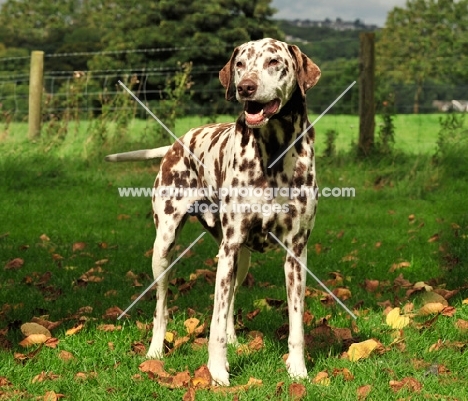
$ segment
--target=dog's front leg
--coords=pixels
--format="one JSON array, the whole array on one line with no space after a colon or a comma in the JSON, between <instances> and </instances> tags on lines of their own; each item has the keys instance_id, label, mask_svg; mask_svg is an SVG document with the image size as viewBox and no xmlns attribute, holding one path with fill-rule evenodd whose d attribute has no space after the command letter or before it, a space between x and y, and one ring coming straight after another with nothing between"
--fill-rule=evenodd
<instances>
[{"instance_id":1,"label":"dog's front leg","mask_svg":"<svg viewBox=\"0 0 468 401\"><path fill-rule=\"evenodd\" d=\"M306 283L306 273L299 261L305 265L307 262L307 250L305 241L302 246L300 253L296 258L288 254L286 255L285 270L289 320L289 336L288 340L289 354L286 363L289 375L293 378L307 378L307 370L305 365L304 352L304 330L303 325L304 303L304 299ZM296 250L295 255L298 249L298 244L293 244Z\"/></svg>"},{"instance_id":2,"label":"dog's front leg","mask_svg":"<svg viewBox=\"0 0 468 401\"><path fill-rule=\"evenodd\" d=\"M213 314L211 323L208 350L209 354L208 367L212 377L213 384L229 386L229 365L227 359L227 327L229 308L233 296L237 265L236 260L239 249L239 245L231 245L222 240L220 247L215 288Z\"/></svg>"}]
</instances>

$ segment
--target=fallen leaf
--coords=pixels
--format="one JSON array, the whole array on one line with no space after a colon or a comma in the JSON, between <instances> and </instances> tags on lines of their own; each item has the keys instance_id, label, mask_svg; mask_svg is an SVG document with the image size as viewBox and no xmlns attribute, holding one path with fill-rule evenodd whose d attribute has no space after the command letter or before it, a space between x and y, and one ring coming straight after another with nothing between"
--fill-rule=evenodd
<instances>
[{"instance_id":1,"label":"fallen leaf","mask_svg":"<svg viewBox=\"0 0 468 401\"><path fill-rule=\"evenodd\" d=\"M74 327L66 331L65 335L68 336L73 335L77 333L83 329L84 325L81 323L74 326Z\"/></svg>"},{"instance_id":2,"label":"fallen leaf","mask_svg":"<svg viewBox=\"0 0 468 401\"><path fill-rule=\"evenodd\" d=\"M368 358L372 352L374 350L381 344L373 339L370 339L363 342L351 344L347 352L348 358L351 362L355 362L361 359Z\"/></svg>"},{"instance_id":3,"label":"fallen leaf","mask_svg":"<svg viewBox=\"0 0 468 401\"><path fill-rule=\"evenodd\" d=\"M44 344L46 347L56 349L60 341L56 338L52 337L50 338L48 338Z\"/></svg>"},{"instance_id":4,"label":"fallen leaf","mask_svg":"<svg viewBox=\"0 0 468 401\"><path fill-rule=\"evenodd\" d=\"M72 247L72 251L74 252L84 250L86 248L87 244L84 242L75 242L77 243L73 243Z\"/></svg>"},{"instance_id":5,"label":"fallen leaf","mask_svg":"<svg viewBox=\"0 0 468 401\"><path fill-rule=\"evenodd\" d=\"M410 262L406 261L401 262L392 264L391 268L390 268L389 272L394 272L394 271L402 268L406 268L411 266Z\"/></svg>"},{"instance_id":6,"label":"fallen leaf","mask_svg":"<svg viewBox=\"0 0 468 401\"><path fill-rule=\"evenodd\" d=\"M24 260L21 258L14 258L6 263L4 269L7 270L15 270L21 268L24 264Z\"/></svg>"},{"instance_id":7,"label":"fallen leaf","mask_svg":"<svg viewBox=\"0 0 468 401\"><path fill-rule=\"evenodd\" d=\"M430 241L430 243L438 241L440 237L438 233L435 233L435 234L431 236L428 240L429 243Z\"/></svg>"},{"instance_id":8,"label":"fallen leaf","mask_svg":"<svg viewBox=\"0 0 468 401\"><path fill-rule=\"evenodd\" d=\"M303 384L297 383L291 383L288 390L289 396L292 400L301 400L305 397L306 393L307 393L306 388Z\"/></svg>"},{"instance_id":9,"label":"fallen leaf","mask_svg":"<svg viewBox=\"0 0 468 401\"><path fill-rule=\"evenodd\" d=\"M330 380L328 373L325 371L321 371L312 379L312 383L317 384L324 386L329 386L331 381Z\"/></svg>"},{"instance_id":10,"label":"fallen leaf","mask_svg":"<svg viewBox=\"0 0 468 401\"><path fill-rule=\"evenodd\" d=\"M42 371L41 373L37 375L32 379L32 383L38 383L43 382L46 380L56 380L61 377L60 376L51 372L47 372Z\"/></svg>"},{"instance_id":11,"label":"fallen leaf","mask_svg":"<svg viewBox=\"0 0 468 401\"><path fill-rule=\"evenodd\" d=\"M41 241L46 242L50 241L50 238L45 234L43 234L39 237Z\"/></svg>"},{"instance_id":12,"label":"fallen leaf","mask_svg":"<svg viewBox=\"0 0 468 401\"><path fill-rule=\"evenodd\" d=\"M212 378L208 368L206 365L203 365L194 372L194 377L191 382L193 387L197 389L202 388L208 388L211 386L211 382Z\"/></svg>"},{"instance_id":13,"label":"fallen leaf","mask_svg":"<svg viewBox=\"0 0 468 401\"><path fill-rule=\"evenodd\" d=\"M405 327L409 324L410 320L409 317L400 315L400 308L396 307L398 308L394 308L387 314L386 319L386 324L395 329L401 329Z\"/></svg>"},{"instance_id":14,"label":"fallen leaf","mask_svg":"<svg viewBox=\"0 0 468 401\"><path fill-rule=\"evenodd\" d=\"M110 308L109 308L106 310L104 315L102 315L103 319L117 320L117 319L123 312L119 307L115 306ZM128 315L126 314L123 316L127 317Z\"/></svg>"},{"instance_id":15,"label":"fallen leaf","mask_svg":"<svg viewBox=\"0 0 468 401\"><path fill-rule=\"evenodd\" d=\"M55 391L47 391L44 396L43 399L43 401L56 401L60 399L65 397L65 395L58 393L53 392Z\"/></svg>"},{"instance_id":16,"label":"fallen leaf","mask_svg":"<svg viewBox=\"0 0 468 401\"><path fill-rule=\"evenodd\" d=\"M70 361L70 360L74 359L74 357L72 353L64 350L61 350L59 353L59 358L64 361Z\"/></svg>"},{"instance_id":17,"label":"fallen leaf","mask_svg":"<svg viewBox=\"0 0 468 401\"><path fill-rule=\"evenodd\" d=\"M346 381L350 381L354 380L354 376L352 374L347 368L343 368L341 369L335 368L333 372L333 376L343 375L344 380Z\"/></svg>"},{"instance_id":18,"label":"fallen leaf","mask_svg":"<svg viewBox=\"0 0 468 401\"><path fill-rule=\"evenodd\" d=\"M419 315L424 316L425 316L433 314L437 314L441 312L446 306L440 303L439 303L429 302L431 303L427 303L422 307L421 307L418 313Z\"/></svg>"},{"instance_id":19,"label":"fallen leaf","mask_svg":"<svg viewBox=\"0 0 468 401\"><path fill-rule=\"evenodd\" d=\"M348 300L350 297L351 299L351 293L349 289L340 287L341 288L336 288L332 291L334 295L338 298L343 301Z\"/></svg>"},{"instance_id":20,"label":"fallen leaf","mask_svg":"<svg viewBox=\"0 0 468 401\"><path fill-rule=\"evenodd\" d=\"M11 386L12 384L6 377L2 376L0 376L0 387L2 387Z\"/></svg>"},{"instance_id":21,"label":"fallen leaf","mask_svg":"<svg viewBox=\"0 0 468 401\"><path fill-rule=\"evenodd\" d=\"M116 326L113 324L102 324L98 326L97 325L97 329L101 331L108 332L122 330L122 326Z\"/></svg>"},{"instance_id":22,"label":"fallen leaf","mask_svg":"<svg viewBox=\"0 0 468 401\"><path fill-rule=\"evenodd\" d=\"M151 360L151 359L145 361L139 365L139 369L141 372L145 372L152 373L158 376L159 377L170 377L171 375L164 370L164 361L158 360Z\"/></svg>"},{"instance_id":23,"label":"fallen leaf","mask_svg":"<svg viewBox=\"0 0 468 401\"><path fill-rule=\"evenodd\" d=\"M370 385L366 385L359 387L357 390L357 396L359 401L365 400L372 389L372 386Z\"/></svg>"},{"instance_id":24,"label":"fallen leaf","mask_svg":"<svg viewBox=\"0 0 468 401\"><path fill-rule=\"evenodd\" d=\"M48 339L46 335L42 334L32 334L27 337L18 344L23 347L28 347L32 345L45 343Z\"/></svg>"},{"instance_id":25,"label":"fallen leaf","mask_svg":"<svg viewBox=\"0 0 468 401\"><path fill-rule=\"evenodd\" d=\"M410 377L406 377L400 381L390 380L389 384L392 390L392 391L397 392L399 391L403 388L407 389L412 392L420 392L422 388L422 385L419 381L414 378Z\"/></svg>"},{"instance_id":26,"label":"fallen leaf","mask_svg":"<svg viewBox=\"0 0 468 401\"><path fill-rule=\"evenodd\" d=\"M455 324L458 329L462 331L464 331L468 330L468 321L462 319L458 319L456 323Z\"/></svg>"},{"instance_id":27,"label":"fallen leaf","mask_svg":"<svg viewBox=\"0 0 468 401\"><path fill-rule=\"evenodd\" d=\"M369 280L367 279L366 278L364 287L366 291L371 292L376 292L380 284L379 280Z\"/></svg>"},{"instance_id":28,"label":"fallen leaf","mask_svg":"<svg viewBox=\"0 0 468 401\"><path fill-rule=\"evenodd\" d=\"M41 325L37 323L25 323L20 327L21 331L25 337L26 337L33 334L43 334L50 339L51 335L50 331Z\"/></svg>"},{"instance_id":29,"label":"fallen leaf","mask_svg":"<svg viewBox=\"0 0 468 401\"><path fill-rule=\"evenodd\" d=\"M195 388L193 387L189 387L186 393L183 395L182 400L183 401L195 401L195 394L196 396Z\"/></svg>"},{"instance_id":30,"label":"fallen leaf","mask_svg":"<svg viewBox=\"0 0 468 401\"><path fill-rule=\"evenodd\" d=\"M184 325L189 335L193 334L195 330L199 324L200 323L199 319L195 318L188 318L184 323Z\"/></svg>"}]
</instances>

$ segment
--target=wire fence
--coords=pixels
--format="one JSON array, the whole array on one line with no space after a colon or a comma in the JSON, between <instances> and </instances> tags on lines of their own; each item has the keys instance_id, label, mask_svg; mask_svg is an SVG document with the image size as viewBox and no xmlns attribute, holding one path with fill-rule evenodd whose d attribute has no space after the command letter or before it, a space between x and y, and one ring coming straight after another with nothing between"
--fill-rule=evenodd
<instances>
[{"instance_id":1,"label":"wire fence","mask_svg":"<svg viewBox=\"0 0 468 401\"><path fill-rule=\"evenodd\" d=\"M113 102L117 96L122 95L122 91L118 84L119 80L129 83L135 94L156 113L164 110L163 100L167 97L167 82L180 70L180 66L175 65L171 67L149 68L145 67L112 69L100 69L79 71L46 69L44 73L43 119L58 118L71 109L83 118L92 118L102 113L104 107L110 112L133 111L136 117L144 117L144 111L129 102ZM29 90L29 56L0 58L0 118L16 121L23 121L27 119ZM193 65L190 75L195 84L190 91L191 100L184 103L181 110L185 114L215 115L221 113L238 113L239 106L223 101L223 89L217 80L219 70L224 66L221 62L217 65ZM455 111L468 111L468 103L463 97L463 93L468 93L468 85L455 87L444 84L429 84L424 86L418 112L425 113ZM354 75L340 66L324 71L321 80L308 98L310 110L320 114L330 103L350 83L342 79L345 75L351 83L358 78L358 64L356 59L356 71ZM66 60L74 57L89 58L96 56L115 56L134 53L155 53L183 51L189 48L151 48L149 49L131 49L112 51L66 53L45 55L47 67L47 60L61 58ZM413 113L416 87L411 85L393 85L394 99L396 112L405 113ZM358 114L358 89L357 84L344 99L330 112L338 114Z\"/></svg>"}]
</instances>

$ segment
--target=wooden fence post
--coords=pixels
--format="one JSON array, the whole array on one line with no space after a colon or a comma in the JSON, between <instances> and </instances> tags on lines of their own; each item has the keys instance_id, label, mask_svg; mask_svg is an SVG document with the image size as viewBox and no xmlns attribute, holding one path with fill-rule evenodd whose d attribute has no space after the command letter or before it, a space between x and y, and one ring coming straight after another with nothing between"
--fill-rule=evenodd
<instances>
[{"instance_id":1,"label":"wooden fence post","mask_svg":"<svg viewBox=\"0 0 468 401\"><path fill-rule=\"evenodd\" d=\"M40 136L42 113L41 108L42 104L43 82L43 75L44 53L43 51L33 51L31 54L29 89L29 102L28 125L28 134L30 139L34 139Z\"/></svg>"},{"instance_id":2,"label":"wooden fence post","mask_svg":"<svg viewBox=\"0 0 468 401\"><path fill-rule=\"evenodd\" d=\"M375 117L375 103L374 99L375 79L375 52L374 47L375 37L374 33L365 32L360 34L360 56L359 95L359 131L358 156L368 156L372 151L374 143Z\"/></svg>"}]
</instances>

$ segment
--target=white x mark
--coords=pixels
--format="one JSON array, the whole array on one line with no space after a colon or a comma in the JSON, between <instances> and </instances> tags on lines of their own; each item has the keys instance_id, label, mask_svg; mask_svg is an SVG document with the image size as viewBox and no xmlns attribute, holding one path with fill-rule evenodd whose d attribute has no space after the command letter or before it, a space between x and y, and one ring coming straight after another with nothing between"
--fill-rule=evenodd
<instances>
[{"instance_id":1,"label":"white x mark","mask_svg":"<svg viewBox=\"0 0 468 401\"><path fill-rule=\"evenodd\" d=\"M180 145L189 153L206 169L206 166L200 160L196 155L194 155L192 151L174 134L172 132L148 107L142 102L141 101L138 97L119 80L118 82L136 101L162 126Z\"/></svg>"}]
</instances>

